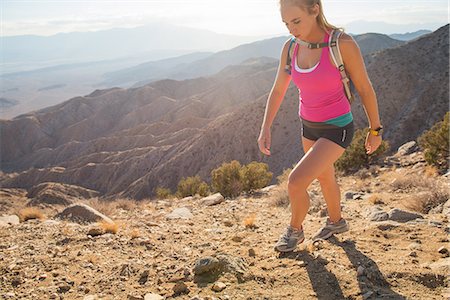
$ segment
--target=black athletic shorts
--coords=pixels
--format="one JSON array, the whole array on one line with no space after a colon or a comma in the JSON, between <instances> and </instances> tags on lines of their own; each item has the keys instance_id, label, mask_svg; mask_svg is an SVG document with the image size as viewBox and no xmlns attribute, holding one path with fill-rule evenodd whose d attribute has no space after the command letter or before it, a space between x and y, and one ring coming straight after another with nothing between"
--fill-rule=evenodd
<instances>
[{"instance_id":1,"label":"black athletic shorts","mask_svg":"<svg viewBox=\"0 0 450 300\"><path fill-rule=\"evenodd\" d=\"M314 140L315 141L322 137L332 141L344 148L346 148L350 145L353 138L354 132L354 125L353 121L343 127L335 126L337 125L328 124L320 122L313 122L302 119L302 136L310 140Z\"/></svg>"}]
</instances>

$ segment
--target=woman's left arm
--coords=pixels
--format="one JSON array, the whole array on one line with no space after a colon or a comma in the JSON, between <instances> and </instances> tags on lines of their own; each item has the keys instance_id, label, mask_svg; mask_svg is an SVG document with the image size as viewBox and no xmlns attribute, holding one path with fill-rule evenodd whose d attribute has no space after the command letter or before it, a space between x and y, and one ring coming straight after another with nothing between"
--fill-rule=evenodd
<instances>
[{"instance_id":1,"label":"woman's left arm","mask_svg":"<svg viewBox=\"0 0 450 300\"><path fill-rule=\"evenodd\" d=\"M361 54L359 47L352 37L344 33L343 33L339 39L339 46L347 74L351 79L360 97L368 119L370 128L375 129L381 126L376 95L367 73L362 55ZM368 133L366 140L366 145L367 155L372 153L381 145L381 136L376 136Z\"/></svg>"}]
</instances>

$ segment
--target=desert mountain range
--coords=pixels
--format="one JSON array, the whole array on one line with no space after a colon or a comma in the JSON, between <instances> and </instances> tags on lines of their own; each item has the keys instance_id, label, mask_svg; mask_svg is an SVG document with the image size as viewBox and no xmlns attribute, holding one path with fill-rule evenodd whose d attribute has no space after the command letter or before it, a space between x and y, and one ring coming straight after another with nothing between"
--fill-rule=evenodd
<instances>
[{"instance_id":1,"label":"desert mountain range","mask_svg":"<svg viewBox=\"0 0 450 300\"><path fill-rule=\"evenodd\" d=\"M253 58L237 66L229 67L214 75L179 81L166 79L131 89L115 88L95 91L87 96L74 98L60 104L0 122L1 138L1 168L3 173L0 186L29 189L43 182L58 182L76 185L96 191L104 198L125 197L140 199L152 196L156 187L163 186L174 190L181 177L199 175L208 182L212 168L234 159L247 163L254 160L267 162L275 176L296 162L303 154L300 142L300 125L297 114L298 106L298 94L293 86L289 89L273 126L272 157L262 157L257 148L256 142L263 115L266 100L274 79L277 63L269 58ZM449 42L447 25L434 32L402 45L365 55L368 72L378 97L381 119L386 129L385 136L394 151L403 143L417 138L421 133L443 117L448 108L448 58ZM367 127L367 120L358 98L352 110L357 128Z\"/></svg>"},{"instance_id":2,"label":"desert mountain range","mask_svg":"<svg viewBox=\"0 0 450 300\"><path fill-rule=\"evenodd\" d=\"M2 87L0 91L0 118L9 119L22 114L58 104L75 96L86 95L97 89L107 89L113 87L139 87L151 82L163 79L173 79L177 80L197 78L203 76L211 76L228 66L241 64L248 59L264 56L279 59L280 48L288 37L277 37L241 45L231 49L219 51L215 53L207 52L191 52L185 55L176 56L173 52L175 50L164 52L166 59L152 59L152 55L144 53L130 57L121 57L113 59L87 62L66 64L61 63L55 66L5 74L0 76ZM369 33L355 36L364 54L396 46L405 42L393 39L385 35ZM209 41L215 41L222 38L219 34L215 38L207 37Z\"/></svg>"}]
</instances>

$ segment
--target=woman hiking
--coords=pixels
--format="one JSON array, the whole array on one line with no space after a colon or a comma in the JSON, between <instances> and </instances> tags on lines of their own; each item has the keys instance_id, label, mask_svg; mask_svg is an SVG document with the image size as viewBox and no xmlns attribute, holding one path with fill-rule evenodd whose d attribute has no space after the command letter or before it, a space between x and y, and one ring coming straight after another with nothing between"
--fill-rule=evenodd
<instances>
[{"instance_id":1,"label":"woman hiking","mask_svg":"<svg viewBox=\"0 0 450 300\"><path fill-rule=\"evenodd\" d=\"M318 179L327 205L328 217L324 226L313 236L313 240L326 239L334 234L347 231L349 226L341 214L340 189L335 177L334 163L351 143L354 132L353 118L350 105L343 87L340 73L334 62L328 46L322 46L330 40L331 31L339 29L328 23L324 15L321 0L280 0L281 17L290 32L296 39L295 46L291 44L291 39L284 44L276 78L268 98L264 117L258 141L259 150L266 155L270 155L271 138L270 129L291 80L295 83L299 90L299 114L302 124L302 143L305 154L290 173L288 180L288 191L291 210L291 220L275 245L275 251L288 252L293 250L304 240L303 223L309 208L310 202L307 189L314 179ZM376 96L366 71L363 59L358 46L351 36L343 33L339 36L338 45L346 72L351 79L360 97L368 118L370 129L365 142L366 154L372 154L381 144L381 127ZM285 72L285 63L288 58L290 46L295 47L290 66L291 72Z\"/></svg>"}]
</instances>

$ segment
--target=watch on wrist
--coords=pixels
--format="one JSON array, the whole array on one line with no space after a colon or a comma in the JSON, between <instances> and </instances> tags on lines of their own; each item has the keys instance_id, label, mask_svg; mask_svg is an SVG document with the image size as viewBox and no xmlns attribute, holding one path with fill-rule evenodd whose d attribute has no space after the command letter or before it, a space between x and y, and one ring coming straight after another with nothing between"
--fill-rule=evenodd
<instances>
[{"instance_id":1,"label":"watch on wrist","mask_svg":"<svg viewBox=\"0 0 450 300\"><path fill-rule=\"evenodd\" d=\"M370 128L370 134L374 135L375 136L381 136L383 131L383 127L381 126L375 129Z\"/></svg>"}]
</instances>

